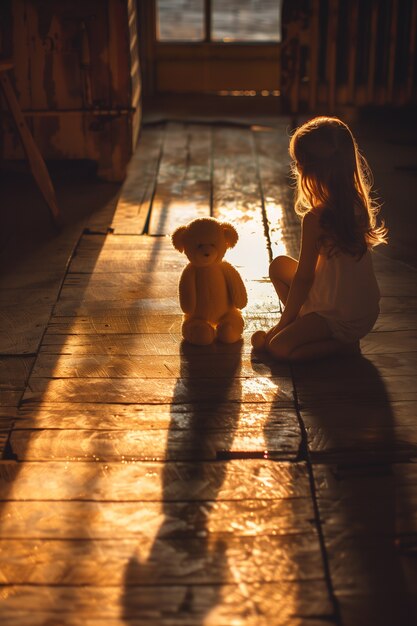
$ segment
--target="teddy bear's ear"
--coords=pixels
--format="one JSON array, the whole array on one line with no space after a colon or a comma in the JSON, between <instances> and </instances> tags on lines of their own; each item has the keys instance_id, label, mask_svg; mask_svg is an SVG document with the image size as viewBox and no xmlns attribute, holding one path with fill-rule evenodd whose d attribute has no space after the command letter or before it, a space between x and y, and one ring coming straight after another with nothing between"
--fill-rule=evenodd
<instances>
[{"instance_id":1,"label":"teddy bear's ear","mask_svg":"<svg viewBox=\"0 0 417 626\"><path fill-rule=\"evenodd\" d=\"M234 247L238 240L238 234L234 226L229 223L225 222L221 223L222 230L223 228L225 238L229 248L230 248Z\"/></svg>"},{"instance_id":2,"label":"teddy bear's ear","mask_svg":"<svg viewBox=\"0 0 417 626\"><path fill-rule=\"evenodd\" d=\"M180 252L184 252L184 236L186 232L187 228L186 226L181 226L176 229L172 235L172 242L174 247Z\"/></svg>"}]
</instances>

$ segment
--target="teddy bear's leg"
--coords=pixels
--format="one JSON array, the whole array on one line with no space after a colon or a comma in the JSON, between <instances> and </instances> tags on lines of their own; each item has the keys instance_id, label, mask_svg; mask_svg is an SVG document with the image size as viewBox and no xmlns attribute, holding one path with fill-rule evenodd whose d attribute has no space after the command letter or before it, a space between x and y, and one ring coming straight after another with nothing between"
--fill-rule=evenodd
<instances>
[{"instance_id":1,"label":"teddy bear's leg","mask_svg":"<svg viewBox=\"0 0 417 626\"><path fill-rule=\"evenodd\" d=\"M188 342L195 345L210 345L214 341L215 333L214 328L206 321L199 319L188 319L183 322L182 329L182 337Z\"/></svg>"},{"instance_id":2,"label":"teddy bear's leg","mask_svg":"<svg viewBox=\"0 0 417 626\"><path fill-rule=\"evenodd\" d=\"M238 309L235 309L230 311L220 319L217 329L217 339L224 343L234 343L240 340L241 338L244 326L244 322L241 313Z\"/></svg>"}]
</instances>

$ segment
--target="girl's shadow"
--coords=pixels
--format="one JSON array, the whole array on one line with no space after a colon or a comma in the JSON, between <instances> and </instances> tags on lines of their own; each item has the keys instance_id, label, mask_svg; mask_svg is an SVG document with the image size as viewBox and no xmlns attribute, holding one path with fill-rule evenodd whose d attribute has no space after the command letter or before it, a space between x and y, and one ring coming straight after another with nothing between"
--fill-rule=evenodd
<instances>
[{"instance_id":1,"label":"girl's shadow","mask_svg":"<svg viewBox=\"0 0 417 626\"><path fill-rule=\"evenodd\" d=\"M174 618L185 623L202 624L206 616L220 602L223 582L228 579L228 565L223 531L227 518L226 510L216 499L226 476L227 464L224 460L215 463L217 450L231 448L239 417L241 389L240 379L241 357L241 343L230 346L213 346L203 349L188 345L184 342L181 346L181 365L170 408L171 416L165 459L162 471L162 493L157 496L162 500L162 522L156 535L146 561L142 563L136 554L130 558L124 576L124 592L122 600L122 616L126 623L136 624L138 619L169 620ZM213 523L209 524L212 513Z\"/></svg>"},{"instance_id":2,"label":"girl's shadow","mask_svg":"<svg viewBox=\"0 0 417 626\"><path fill-rule=\"evenodd\" d=\"M416 446L397 435L395 416L383 378L372 362L361 356L331 359L292 366L299 405L300 416L304 426L316 488L322 526L334 589L341 606L342 616L348 611L349 619L360 626L369 624L407 626L414 622L412 616L414 610L405 578L398 524L410 527L407 519L411 518L410 506L403 487L398 482L394 464L403 469L403 462L417 455ZM266 423L265 432L266 445L273 447L273 441L268 441L270 429Z\"/></svg>"}]
</instances>

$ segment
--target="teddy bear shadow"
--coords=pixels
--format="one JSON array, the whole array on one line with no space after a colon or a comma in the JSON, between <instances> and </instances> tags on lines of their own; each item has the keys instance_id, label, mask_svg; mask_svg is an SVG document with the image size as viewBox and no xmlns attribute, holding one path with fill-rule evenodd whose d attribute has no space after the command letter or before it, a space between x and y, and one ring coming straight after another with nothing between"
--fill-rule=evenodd
<instances>
[{"instance_id":1,"label":"teddy bear shadow","mask_svg":"<svg viewBox=\"0 0 417 626\"><path fill-rule=\"evenodd\" d=\"M402 540L398 525L406 529L412 526L413 512L403 484L399 485L395 464L399 468L417 454L416 446L407 439L403 440L395 422L395 415L384 380L378 369L369 359L359 355L346 358L335 357L303 364L293 364L291 368L299 403L298 407L305 436L300 446L297 461L306 462L307 454L317 483L320 514L328 549L331 574L337 569L338 586L343 586L352 575L356 581L356 597L352 602L360 603L361 617L358 626L377 622L382 626L408 626L415 610L408 594L402 558ZM279 409L273 407L264 428L266 448L272 457L280 454L271 435L276 427ZM282 367L265 356L262 364L270 366L272 375ZM336 550L333 534L337 532L339 536ZM254 356L255 367L259 366L259 355ZM383 597L390 599L381 603Z\"/></svg>"},{"instance_id":2,"label":"teddy bear shadow","mask_svg":"<svg viewBox=\"0 0 417 626\"><path fill-rule=\"evenodd\" d=\"M162 625L165 619L197 626L204 623L207 615L222 601L222 585L230 579L227 554L227 528L229 516L229 503L217 500L227 474L227 461L216 461L219 450L230 450L239 419L241 387L240 378L242 342L228 346L215 343L205 348L190 345L183 341L181 348L181 363L170 410L171 416L162 475L162 498L162 521L146 561L142 563L136 555L131 557L125 571L122 616L126 624L137 624L138 619L156 619Z\"/></svg>"}]
</instances>

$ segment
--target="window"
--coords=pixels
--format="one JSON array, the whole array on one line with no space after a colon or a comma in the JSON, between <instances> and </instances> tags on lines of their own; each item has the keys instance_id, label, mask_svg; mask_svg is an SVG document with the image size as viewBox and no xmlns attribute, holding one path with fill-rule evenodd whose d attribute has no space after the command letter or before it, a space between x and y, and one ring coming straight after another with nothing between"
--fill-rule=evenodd
<instances>
[{"instance_id":1,"label":"window","mask_svg":"<svg viewBox=\"0 0 417 626\"><path fill-rule=\"evenodd\" d=\"M157 39L160 41L203 41L205 36L204 16L205 18L204 0L157 0Z\"/></svg>"},{"instance_id":2,"label":"window","mask_svg":"<svg viewBox=\"0 0 417 626\"><path fill-rule=\"evenodd\" d=\"M209 0L206 4L205 0L157 0L157 39L162 42L200 42L209 40L216 43L251 42L281 42L281 18L282 0Z\"/></svg>"},{"instance_id":3,"label":"window","mask_svg":"<svg viewBox=\"0 0 417 626\"><path fill-rule=\"evenodd\" d=\"M229 42L272 41L279 42L281 38L281 2L276 0L234 0L225 2L224 0L212 0L212 40L217 41Z\"/></svg>"}]
</instances>

